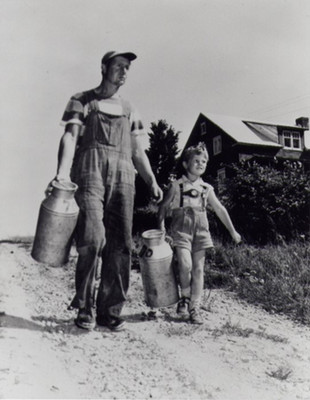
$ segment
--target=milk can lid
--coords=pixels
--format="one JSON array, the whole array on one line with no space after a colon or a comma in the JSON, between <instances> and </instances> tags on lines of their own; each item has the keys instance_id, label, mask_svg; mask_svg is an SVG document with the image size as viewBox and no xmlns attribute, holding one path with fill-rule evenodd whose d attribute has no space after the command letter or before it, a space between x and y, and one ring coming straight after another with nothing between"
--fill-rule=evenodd
<instances>
[{"instance_id":1,"label":"milk can lid","mask_svg":"<svg viewBox=\"0 0 310 400\"><path fill-rule=\"evenodd\" d=\"M164 232L162 230L158 229L153 229L145 231L142 233L142 237L145 239L159 239L163 236Z\"/></svg>"}]
</instances>

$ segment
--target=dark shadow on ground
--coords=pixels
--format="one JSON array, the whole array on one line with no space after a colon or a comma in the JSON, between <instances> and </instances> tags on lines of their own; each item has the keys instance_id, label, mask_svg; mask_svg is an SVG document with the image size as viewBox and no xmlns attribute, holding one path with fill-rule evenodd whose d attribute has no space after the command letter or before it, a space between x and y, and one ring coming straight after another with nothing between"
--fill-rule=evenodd
<instances>
[{"instance_id":1,"label":"dark shadow on ground","mask_svg":"<svg viewBox=\"0 0 310 400\"><path fill-rule=\"evenodd\" d=\"M59 319L51 317L47 317L43 316L34 317L30 320L20 317L9 315L4 312L0 312L0 328L15 329L24 329L33 331L37 331L51 333L57 333L78 335L86 333L87 331L79 328L74 324L74 319ZM40 323L34 322L36 321Z\"/></svg>"},{"instance_id":2,"label":"dark shadow on ground","mask_svg":"<svg viewBox=\"0 0 310 400\"><path fill-rule=\"evenodd\" d=\"M43 331L46 329L40 325L34 322L21 317L14 316L10 315L8 315L4 312L0 312L0 327L3 328L14 328L31 330L38 331Z\"/></svg>"},{"instance_id":3,"label":"dark shadow on ground","mask_svg":"<svg viewBox=\"0 0 310 400\"><path fill-rule=\"evenodd\" d=\"M164 320L164 321L176 323L184 323L184 319L183 319L168 312L158 311L150 310L152 311L132 314L128 314L123 316L126 321L130 323L138 323L148 321Z\"/></svg>"},{"instance_id":4,"label":"dark shadow on ground","mask_svg":"<svg viewBox=\"0 0 310 400\"><path fill-rule=\"evenodd\" d=\"M11 244L18 245L18 247L25 248L26 250L30 250L32 247L34 238L32 237L11 237L11 238L0 240L0 244L4 244L6 243Z\"/></svg>"}]
</instances>

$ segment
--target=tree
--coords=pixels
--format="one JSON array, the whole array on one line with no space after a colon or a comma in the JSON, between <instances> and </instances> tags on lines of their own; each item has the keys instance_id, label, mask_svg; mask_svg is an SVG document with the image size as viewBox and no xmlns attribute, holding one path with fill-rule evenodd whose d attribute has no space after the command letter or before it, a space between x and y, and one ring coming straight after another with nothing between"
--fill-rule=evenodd
<instances>
[{"instance_id":1,"label":"tree","mask_svg":"<svg viewBox=\"0 0 310 400\"><path fill-rule=\"evenodd\" d=\"M174 176L177 160L177 156L179 152L178 147L178 140L179 132L175 132L174 128L168 124L165 120L159 120L158 123L152 122L151 125L151 131L149 134L149 147L146 151L153 171L158 183L162 189L166 188L168 184ZM137 175L135 184L136 188L135 207L144 207L148 205L150 201L149 192L147 186L140 176Z\"/></svg>"},{"instance_id":2,"label":"tree","mask_svg":"<svg viewBox=\"0 0 310 400\"><path fill-rule=\"evenodd\" d=\"M159 120L158 123L151 123L151 128L152 132L149 133L150 143L149 148L146 152L150 161L151 166L159 185L164 189L170 181L174 174L177 160L177 156L179 152L178 147L179 132L175 132L174 128L168 124L165 120Z\"/></svg>"}]
</instances>

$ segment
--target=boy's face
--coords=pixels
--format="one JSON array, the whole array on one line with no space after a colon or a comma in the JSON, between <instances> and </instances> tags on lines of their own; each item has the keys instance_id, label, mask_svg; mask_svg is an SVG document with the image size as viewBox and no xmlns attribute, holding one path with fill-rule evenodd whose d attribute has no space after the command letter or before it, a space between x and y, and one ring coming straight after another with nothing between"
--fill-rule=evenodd
<instances>
[{"instance_id":1,"label":"boy's face","mask_svg":"<svg viewBox=\"0 0 310 400\"><path fill-rule=\"evenodd\" d=\"M207 160L205 156L206 155L201 154L199 155L193 155L187 162L183 162L183 165L187 172L188 173L198 177L202 175L205 171L207 166Z\"/></svg>"}]
</instances>

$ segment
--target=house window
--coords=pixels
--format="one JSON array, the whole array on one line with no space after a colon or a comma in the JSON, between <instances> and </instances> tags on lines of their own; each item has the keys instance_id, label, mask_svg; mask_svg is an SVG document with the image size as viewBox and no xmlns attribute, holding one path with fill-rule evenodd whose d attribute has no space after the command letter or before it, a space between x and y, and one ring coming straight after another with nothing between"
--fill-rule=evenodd
<instances>
[{"instance_id":1,"label":"house window","mask_svg":"<svg viewBox=\"0 0 310 400\"><path fill-rule=\"evenodd\" d=\"M217 136L213 138L213 154L216 155L222 152L222 140L221 136Z\"/></svg>"},{"instance_id":2,"label":"house window","mask_svg":"<svg viewBox=\"0 0 310 400\"><path fill-rule=\"evenodd\" d=\"M293 132L293 148L296 149L301 149L301 140L300 133L298 132Z\"/></svg>"},{"instance_id":3,"label":"house window","mask_svg":"<svg viewBox=\"0 0 310 400\"><path fill-rule=\"evenodd\" d=\"M206 126L206 122L202 122L201 125L201 135L205 135L207 132Z\"/></svg>"},{"instance_id":4,"label":"house window","mask_svg":"<svg viewBox=\"0 0 310 400\"><path fill-rule=\"evenodd\" d=\"M217 173L217 178L219 183L223 183L226 178L226 172L225 168L222 168L218 170Z\"/></svg>"},{"instance_id":5,"label":"house window","mask_svg":"<svg viewBox=\"0 0 310 400\"><path fill-rule=\"evenodd\" d=\"M296 149L296 150L301 149L301 136L299 132L283 131L283 144L285 148Z\"/></svg>"}]
</instances>

